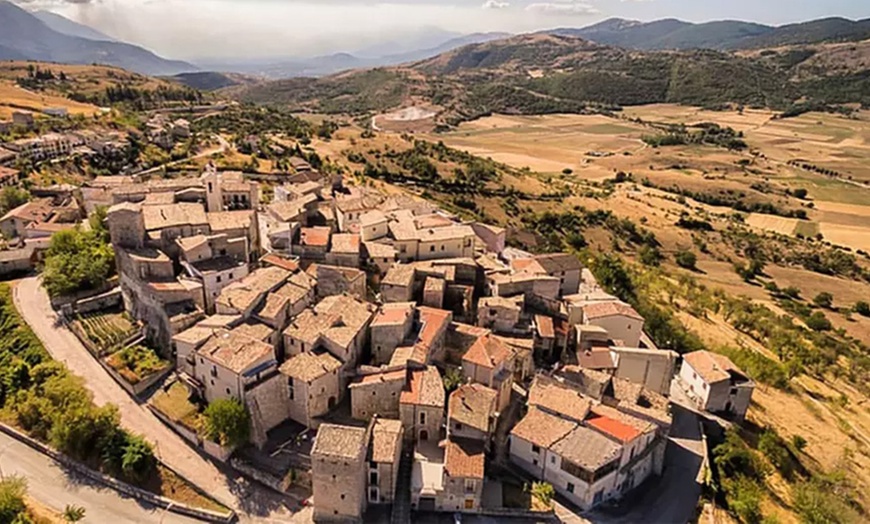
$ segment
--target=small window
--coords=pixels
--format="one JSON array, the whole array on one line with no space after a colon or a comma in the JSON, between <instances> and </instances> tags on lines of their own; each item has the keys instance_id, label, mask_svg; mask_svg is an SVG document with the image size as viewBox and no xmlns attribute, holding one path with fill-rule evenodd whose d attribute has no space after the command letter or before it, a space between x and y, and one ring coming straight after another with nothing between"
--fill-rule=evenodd
<instances>
[{"instance_id":1,"label":"small window","mask_svg":"<svg viewBox=\"0 0 870 524\"><path fill-rule=\"evenodd\" d=\"M221 284L222 278L219 274L216 278L216 282Z\"/></svg>"},{"instance_id":2,"label":"small window","mask_svg":"<svg viewBox=\"0 0 870 524\"><path fill-rule=\"evenodd\" d=\"M462 431L463 427L462 424L457 422L456 424L455 422L455 430L458 431Z\"/></svg>"},{"instance_id":3,"label":"small window","mask_svg":"<svg viewBox=\"0 0 870 524\"><path fill-rule=\"evenodd\" d=\"M574 493L575 489L575 487L573 483L568 483L566 488L569 493Z\"/></svg>"},{"instance_id":4,"label":"small window","mask_svg":"<svg viewBox=\"0 0 870 524\"><path fill-rule=\"evenodd\" d=\"M435 250L435 246L433 245L434 246L430 246L430 252L434 252Z\"/></svg>"},{"instance_id":5,"label":"small window","mask_svg":"<svg viewBox=\"0 0 870 524\"><path fill-rule=\"evenodd\" d=\"M231 391L230 388L227 387L226 389L226 393L227 395L231 395Z\"/></svg>"},{"instance_id":6,"label":"small window","mask_svg":"<svg viewBox=\"0 0 870 524\"><path fill-rule=\"evenodd\" d=\"M536 454L540 454L540 447L537 445L532 445L532 452Z\"/></svg>"},{"instance_id":7,"label":"small window","mask_svg":"<svg viewBox=\"0 0 870 524\"><path fill-rule=\"evenodd\" d=\"M556 460L555 462L555 456L551 456L550 459L551 464L555 464Z\"/></svg>"},{"instance_id":8,"label":"small window","mask_svg":"<svg viewBox=\"0 0 870 524\"><path fill-rule=\"evenodd\" d=\"M421 426L422 425L426 423L426 414L425 412L421 412L419 418Z\"/></svg>"}]
</instances>

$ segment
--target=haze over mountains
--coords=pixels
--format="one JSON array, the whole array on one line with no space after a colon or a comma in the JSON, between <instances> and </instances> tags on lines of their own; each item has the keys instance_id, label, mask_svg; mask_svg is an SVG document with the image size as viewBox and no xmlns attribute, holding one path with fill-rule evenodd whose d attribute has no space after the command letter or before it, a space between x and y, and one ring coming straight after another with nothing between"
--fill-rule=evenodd
<instances>
[{"instance_id":1,"label":"haze over mountains","mask_svg":"<svg viewBox=\"0 0 870 524\"><path fill-rule=\"evenodd\" d=\"M112 65L145 74L172 74L197 70L196 66L182 61L168 60L142 48L130 44L75 36L71 33L82 35L89 34L95 38L100 38L104 35L68 20L58 22L57 15L47 17L55 30L39 17L5 0L0 1L0 59L17 60L23 59L76 64L87 64L96 63ZM62 33L56 29L64 29Z\"/></svg>"},{"instance_id":2,"label":"haze over mountains","mask_svg":"<svg viewBox=\"0 0 870 524\"><path fill-rule=\"evenodd\" d=\"M122 42L92 28L48 11L28 12L5 0L0 2L0 59L25 59L87 64L99 63L117 66L144 74L169 76L187 72L179 80L194 87L212 89L238 84L242 80L241 76L206 74L200 72L231 72L271 79L326 76L346 70L381 67L421 61L468 46L502 40L513 36L502 32L475 33L465 35L436 28L427 28L414 38L397 41L385 40L358 50L311 57L289 57L285 59L211 60L196 64L163 58L143 48ZM610 46L642 50L668 50L713 49L724 51L827 42L870 40L870 19L855 21L839 18L829 18L777 27L743 21L721 21L695 23L666 19L649 22L613 18L590 26L579 28L566 27L542 31L538 34L576 37Z\"/></svg>"}]
</instances>

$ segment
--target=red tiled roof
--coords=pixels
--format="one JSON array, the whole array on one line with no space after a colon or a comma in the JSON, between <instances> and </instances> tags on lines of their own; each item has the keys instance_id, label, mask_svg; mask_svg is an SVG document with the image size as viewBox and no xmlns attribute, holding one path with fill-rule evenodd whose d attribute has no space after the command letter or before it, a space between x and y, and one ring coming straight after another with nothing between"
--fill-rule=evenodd
<instances>
[{"instance_id":1,"label":"red tiled roof","mask_svg":"<svg viewBox=\"0 0 870 524\"><path fill-rule=\"evenodd\" d=\"M535 324L537 329L538 335L544 338L555 338L555 331L553 319L550 317L542 315L535 315Z\"/></svg>"},{"instance_id":2,"label":"red tiled roof","mask_svg":"<svg viewBox=\"0 0 870 524\"><path fill-rule=\"evenodd\" d=\"M639 430L631 426L619 421L606 416L594 416L586 420L586 424L624 443L628 443L641 434Z\"/></svg>"},{"instance_id":3,"label":"red tiled roof","mask_svg":"<svg viewBox=\"0 0 870 524\"><path fill-rule=\"evenodd\" d=\"M483 479L485 458L484 447L482 442L465 439L451 439L446 442L444 470L448 476L456 478L466 478Z\"/></svg>"},{"instance_id":4,"label":"red tiled roof","mask_svg":"<svg viewBox=\"0 0 870 524\"><path fill-rule=\"evenodd\" d=\"M417 344L423 345L427 349L431 348L435 337L441 329L451 322L452 317L452 313L449 311L423 306L418 307L420 321L424 324L418 338Z\"/></svg>"},{"instance_id":5,"label":"red tiled roof","mask_svg":"<svg viewBox=\"0 0 870 524\"><path fill-rule=\"evenodd\" d=\"M430 366L423 370L415 371L411 373L410 379L400 395L400 403L405 404L411 404L441 407L445 406L445 399L446 395L440 373L434 366Z\"/></svg>"},{"instance_id":6,"label":"red tiled roof","mask_svg":"<svg viewBox=\"0 0 870 524\"><path fill-rule=\"evenodd\" d=\"M331 231L329 227L312 227L308 228L302 228L300 235L300 242L302 245L315 246L326 246L329 242Z\"/></svg>"},{"instance_id":7,"label":"red tiled roof","mask_svg":"<svg viewBox=\"0 0 870 524\"><path fill-rule=\"evenodd\" d=\"M486 335L477 339L465 354L462 359L471 363L477 365L492 369L509 358L513 354L499 339L490 335Z\"/></svg>"},{"instance_id":8,"label":"red tiled roof","mask_svg":"<svg viewBox=\"0 0 870 524\"><path fill-rule=\"evenodd\" d=\"M276 266L291 272L295 272L299 269L299 265L294 261L280 256L275 254L269 254L262 258L263 262L269 265Z\"/></svg>"}]
</instances>

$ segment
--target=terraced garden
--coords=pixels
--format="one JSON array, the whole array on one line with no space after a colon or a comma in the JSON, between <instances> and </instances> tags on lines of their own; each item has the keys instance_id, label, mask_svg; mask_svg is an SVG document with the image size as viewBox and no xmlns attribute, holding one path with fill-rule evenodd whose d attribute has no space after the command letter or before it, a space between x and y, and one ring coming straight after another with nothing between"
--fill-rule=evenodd
<instances>
[{"instance_id":1,"label":"terraced garden","mask_svg":"<svg viewBox=\"0 0 870 524\"><path fill-rule=\"evenodd\" d=\"M136 344L124 348L115 352L106 358L106 362L122 376L130 384L135 385L154 374L166 369L170 364L169 362L160 358L154 350L142 345Z\"/></svg>"},{"instance_id":2,"label":"terraced garden","mask_svg":"<svg viewBox=\"0 0 870 524\"><path fill-rule=\"evenodd\" d=\"M111 354L117 351L138 332L140 328L126 312L114 313L97 312L78 316L73 323L78 329L80 335L84 335L91 344L87 344L90 350L100 356Z\"/></svg>"}]
</instances>

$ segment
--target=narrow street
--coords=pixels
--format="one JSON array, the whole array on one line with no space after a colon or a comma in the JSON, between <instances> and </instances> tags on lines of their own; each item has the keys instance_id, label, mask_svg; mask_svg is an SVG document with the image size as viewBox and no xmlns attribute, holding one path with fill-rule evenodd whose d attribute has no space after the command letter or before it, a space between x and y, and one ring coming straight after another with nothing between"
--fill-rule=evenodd
<instances>
[{"instance_id":1,"label":"narrow street","mask_svg":"<svg viewBox=\"0 0 870 524\"><path fill-rule=\"evenodd\" d=\"M84 379L86 387L93 393L95 402L100 405L111 403L118 406L122 424L126 429L142 435L154 445L156 455L165 463L218 501L238 512L241 521L262 522L275 518L287 519L292 514L283 506L284 500L278 495L257 485L251 485L252 495L241 500L232 491L232 479L200 455L181 438L154 416L145 406L138 403L126 393L90 354L71 331L61 324L38 277L30 277L20 281L14 288L14 301L16 307L54 359L66 364L70 371Z\"/></svg>"}]
</instances>

